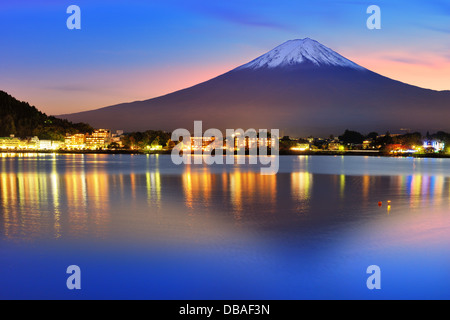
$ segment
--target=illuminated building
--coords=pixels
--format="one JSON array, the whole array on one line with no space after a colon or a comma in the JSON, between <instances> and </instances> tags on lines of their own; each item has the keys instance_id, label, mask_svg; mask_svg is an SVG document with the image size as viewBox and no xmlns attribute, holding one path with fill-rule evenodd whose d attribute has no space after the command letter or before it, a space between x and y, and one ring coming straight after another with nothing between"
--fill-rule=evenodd
<instances>
[{"instance_id":1,"label":"illuminated building","mask_svg":"<svg viewBox=\"0 0 450 320\"><path fill-rule=\"evenodd\" d=\"M22 150L23 149L30 150L38 150L40 147L39 142L40 144L39 138L35 136L35 137L30 138L30 139L21 145Z\"/></svg>"},{"instance_id":2,"label":"illuminated building","mask_svg":"<svg viewBox=\"0 0 450 320\"><path fill-rule=\"evenodd\" d=\"M35 136L35 137L24 139L20 139L12 136L8 138L0 138L0 149L7 150L58 150L61 146L61 142L48 140L39 140L39 138Z\"/></svg>"},{"instance_id":3,"label":"illuminated building","mask_svg":"<svg viewBox=\"0 0 450 320\"><path fill-rule=\"evenodd\" d=\"M339 151L343 148L341 148L342 145L338 142L332 142L328 144L328 150L333 151Z\"/></svg>"},{"instance_id":4,"label":"illuminated building","mask_svg":"<svg viewBox=\"0 0 450 320\"><path fill-rule=\"evenodd\" d=\"M370 149L371 147L372 141L370 140L366 140L364 141L363 142L363 149Z\"/></svg>"},{"instance_id":5,"label":"illuminated building","mask_svg":"<svg viewBox=\"0 0 450 320\"><path fill-rule=\"evenodd\" d=\"M56 150L62 147L62 142L49 140L40 140L38 139L37 149L40 150Z\"/></svg>"},{"instance_id":6,"label":"illuminated building","mask_svg":"<svg viewBox=\"0 0 450 320\"><path fill-rule=\"evenodd\" d=\"M111 135L111 143L116 143L119 147L123 147L123 141L122 143L123 134L124 134L123 130L117 130L116 133Z\"/></svg>"},{"instance_id":7,"label":"illuminated building","mask_svg":"<svg viewBox=\"0 0 450 320\"><path fill-rule=\"evenodd\" d=\"M240 136L239 132L234 136L235 142L235 148L238 149L250 149L258 147L261 148L271 148L273 144L274 146L275 144L275 139L273 138L261 138L251 137L245 136L244 138L240 137Z\"/></svg>"},{"instance_id":8,"label":"illuminated building","mask_svg":"<svg viewBox=\"0 0 450 320\"><path fill-rule=\"evenodd\" d=\"M387 150L391 151L389 152L394 154L403 153L416 153L419 151L417 150L408 148L408 147L401 144L393 144L386 146Z\"/></svg>"},{"instance_id":9,"label":"illuminated building","mask_svg":"<svg viewBox=\"0 0 450 320\"><path fill-rule=\"evenodd\" d=\"M191 150L197 150L201 149L198 147L201 145L202 150L207 150L211 144L215 141L215 137L191 137Z\"/></svg>"},{"instance_id":10,"label":"illuminated building","mask_svg":"<svg viewBox=\"0 0 450 320\"><path fill-rule=\"evenodd\" d=\"M433 140L431 141L425 141L423 146L425 150L434 149L435 152L439 152L444 150L446 144L441 141Z\"/></svg>"},{"instance_id":11,"label":"illuminated building","mask_svg":"<svg viewBox=\"0 0 450 320\"><path fill-rule=\"evenodd\" d=\"M20 148L22 143L20 139L18 138L16 138L12 135L13 136L0 138L0 148L3 149L9 149L11 150L18 149Z\"/></svg>"},{"instance_id":12,"label":"illuminated building","mask_svg":"<svg viewBox=\"0 0 450 320\"><path fill-rule=\"evenodd\" d=\"M106 148L111 142L111 132L108 130L102 129L98 129L100 130L95 130L91 135L87 135L85 140L86 148L89 149L93 150Z\"/></svg>"},{"instance_id":13,"label":"illuminated building","mask_svg":"<svg viewBox=\"0 0 450 320\"><path fill-rule=\"evenodd\" d=\"M308 143L304 143L302 144L298 144L295 146L291 148L291 150L296 151L309 151L310 149L310 144Z\"/></svg>"},{"instance_id":14,"label":"illuminated building","mask_svg":"<svg viewBox=\"0 0 450 320\"><path fill-rule=\"evenodd\" d=\"M39 140L38 149L41 150L49 150L53 149L52 146L52 141L50 140Z\"/></svg>"},{"instance_id":15,"label":"illuminated building","mask_svg":"<svg viewBox=\"0 0 450 320\"><path fill-rule=\"evenodd\" d=\"M65 139L65 147L68 149L84 149L86 146L86 138L85 134L76 134L74 135L67 135Z\"/></svg>"}]
</instances>

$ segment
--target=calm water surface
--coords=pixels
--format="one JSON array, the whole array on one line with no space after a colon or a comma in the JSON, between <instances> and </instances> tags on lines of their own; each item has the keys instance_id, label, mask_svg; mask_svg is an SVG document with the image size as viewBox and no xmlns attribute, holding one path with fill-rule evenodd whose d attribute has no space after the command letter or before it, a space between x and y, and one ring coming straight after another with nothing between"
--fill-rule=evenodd
<instances>
[{"instance_id":1,"label":"calm water surface","mask_svg":"<svg viewBox=\"0 0 450 320\"><path fill-rule=\"evenodd\" d=\"M450 159L423 159L360 157L289 156L280 158L280 172L274 176L261 176L258 167L246 165L224 166L174 166L169 156L0 154L0 298L131 299L381 299L450 298ZM82 268L82 290L75 292L66 289L66 267L75 264ZM382 272L382 290L372 292L366 288L367 266L379 265Z\"/></svg>"}]
</instances>

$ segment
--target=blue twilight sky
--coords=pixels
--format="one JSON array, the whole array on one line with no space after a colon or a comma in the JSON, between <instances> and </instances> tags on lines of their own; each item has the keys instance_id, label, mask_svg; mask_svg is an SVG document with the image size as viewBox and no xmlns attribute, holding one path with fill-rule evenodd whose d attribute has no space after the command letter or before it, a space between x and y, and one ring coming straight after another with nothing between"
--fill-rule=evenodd
<instances>
[{"instance_id":1,"label":"blue twilight sky","mask_svg":"<svg viewBox=\"0 0 450 320\"><path fill-rule=\"evenodd\" d=\"M409 83L438 90L450 89L450 0L387 0L377 1L327 0L305 1L270 0L208 1L200 0L122 1L86 0L0 1L0 89L29 102L48 114L60 114L92 109L118 103L151 98L193 85L211 78L249 61L290 39L311 37L359 64L381 74ZM382 30L370 30L366 27L367 7L373 4L380 6L382 14ZM74 4L81 8L81 30L67 30L67 7Z\"/></svg>"}]
</instances>

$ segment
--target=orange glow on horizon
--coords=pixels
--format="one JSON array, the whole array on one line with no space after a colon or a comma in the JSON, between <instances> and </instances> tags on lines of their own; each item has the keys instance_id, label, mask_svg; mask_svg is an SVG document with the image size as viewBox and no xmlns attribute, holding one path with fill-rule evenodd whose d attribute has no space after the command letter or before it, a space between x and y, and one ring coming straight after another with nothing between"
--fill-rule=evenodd
<instances>
[{"instance_id":1,"label":"orange glow on horizon","mask_svg":"<svg viewBox=\"0 0 450 320\"><path fill-rule=\"evenodd\" d=\"M450 90L450 59L446 58L439 54L429 53L407 52L396 50L395 51L375 52L361 52L354 55L360 58L352 60L366 68L383 76L409 84L421 87L426 89L439 90Z\"/></svg>"}]
</instances>

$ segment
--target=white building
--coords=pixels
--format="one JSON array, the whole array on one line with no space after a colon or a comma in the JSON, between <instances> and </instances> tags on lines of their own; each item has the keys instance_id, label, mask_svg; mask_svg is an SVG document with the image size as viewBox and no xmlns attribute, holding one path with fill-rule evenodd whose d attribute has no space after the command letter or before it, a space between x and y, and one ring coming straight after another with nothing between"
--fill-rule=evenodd
<instances>
[{"instance_id":1,"label":"white building","mask_svg":"<svg viewBox=\"0 0 450 320\"><path fill-rule=\"evenodd\" d=\"M437 152L443 151L445 148L445 143L441 141L435 140L431 140L433 141L425 141L423 147L426 149L432 148Z\"/></svg>"}]
</instances>

